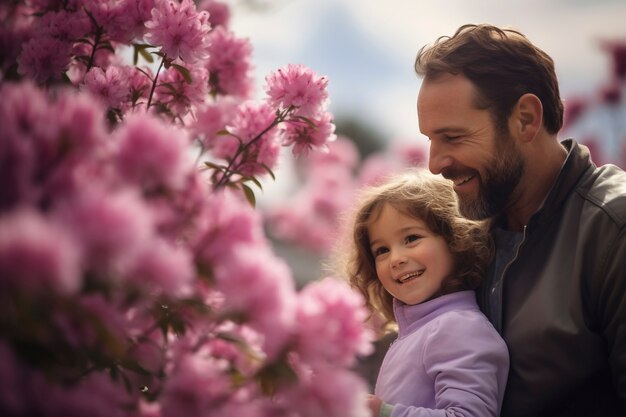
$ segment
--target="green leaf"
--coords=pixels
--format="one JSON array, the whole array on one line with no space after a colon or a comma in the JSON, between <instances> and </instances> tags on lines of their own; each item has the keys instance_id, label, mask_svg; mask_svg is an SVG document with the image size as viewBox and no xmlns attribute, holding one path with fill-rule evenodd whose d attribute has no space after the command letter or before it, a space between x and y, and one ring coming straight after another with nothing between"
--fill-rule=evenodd
<instances>
[{"instance_id":1,"label":"green leaf","mask_svg":"<svg viewBox=\"0 0 626 417\"><path fill-rule=\"evenodd\" d=\"M189 70L181 65L172 63L171 66L180 73L188 84L192 84L192 78Z\"/></svg>"},{"instance_id":2,"label":"green leaf","mask_svg":"<svg viewBox=\"0 0 626 417\"><path fill-rule=\"evenodd\" d=\"M283 361L279 361L268 365L259 370L259 372L255 376L263 392L267 395L272 395L282 386L286 386L296 384L298 379L297 375L287 363Z\"/></svg>"},{"instance_id":3,"label":"green leaf","mask_svg":"<svg viewBox=\"0 0 626 417\"><path fill-rule=\"evenodd\" d=\"M310 128L316 129L317 127L317 126L313 121L306 117L302 116L294 116L293 119L305 122Z\"/></svg>"},{"instance_id":4,"label":"green leaf","mask_svg":"<svg viewBox=\"0 0 626 417\"><path fill-rule=\"evenodd\" d=\"M114 53L116 52L110 42L104 42L100 44L99 44L96 50L100 50L103 49L108 50Z\"/></svg>"},{"instance_id":5,"label":"green leaf","mask_svg":"<svg viewBox=\"0 0 626 417\"><path fill-rule=\"evenodd\" d=\"M220 171L222 171L227 168L226 167L222 165L217 164L209 161L205 161L204 164L207 168L214 169Z\"/></svg>"},{"instance_id":6,"label":"green leaf","mask_svg":"<svg viewBox=\"0 0 626 417\"><path fill-rule=\"evenodd\" d=\"M261 190L263 190L262 184L260 183L256 177L252 176L245 176L240 179L243 181L251 181Z\"/></svg>"},{"instance_id":7,"label":"green leaf","mask_svg":"<svg viewBox=\"0 0 626 417\"><path fill-rule=\"evenodd\" d=\"M241 184L241 186L244 192L246 198L253 208L256 206L256 199L253 191L250 187L245 184Z\"/></svg>"},{"instance_id":8,"label":"green leaf","mask_svg":"<svg viewBox=\"0 0 626 417\"><path fill-rule=\"evenodd\" d=\"M276 177L272 170L266 165L267 164L262 163L261 164L265 170L266 169L269 174L274 181L276 180Z\"/></svg>"},{"instance_id":9,"label":"green leaf","mask_svg":"<svg viewBox=\"0 0 626 417\"><path fill-rule=\"evenodd\" d=\"M224 129L223 129L216 132L216 135L219 136L231 135L231 134L228 130Z\"/></svg>"},{"instance_id":10,"label":"green leaf","mask_svg":"<svg viewBox=\"0 0 626 417\"><path fill-rule=\"evenodd\" d=\"M141 49L140 48L139 53L148 63L153 63L154 61L154 59L151 53L150 53L145 49Z\"/></svg>"}]
</instances>

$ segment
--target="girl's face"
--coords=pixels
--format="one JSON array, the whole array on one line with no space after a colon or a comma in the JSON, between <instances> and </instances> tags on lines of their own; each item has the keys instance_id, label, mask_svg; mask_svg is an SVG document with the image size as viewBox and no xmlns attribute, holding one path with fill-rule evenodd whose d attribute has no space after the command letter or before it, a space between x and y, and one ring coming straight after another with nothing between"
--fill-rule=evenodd
<instances>
[{"instance_id":1,"label":"girl's face","mask_svg":"<svg viewBox=\"0 0 626 417\"><path fill-rule=\"evenodd\" d=\"M368 226L368 231L370 239L370 247L375 260L375 264L378 277L384 287L393 297L409 305L418 304L435 297L440 290L443 281L453 272L454 260L447 243L443 237L433 233L422 220L411 217L399 211L389 204L385 204L379 214Z\"/></svg>"}]
</instances>

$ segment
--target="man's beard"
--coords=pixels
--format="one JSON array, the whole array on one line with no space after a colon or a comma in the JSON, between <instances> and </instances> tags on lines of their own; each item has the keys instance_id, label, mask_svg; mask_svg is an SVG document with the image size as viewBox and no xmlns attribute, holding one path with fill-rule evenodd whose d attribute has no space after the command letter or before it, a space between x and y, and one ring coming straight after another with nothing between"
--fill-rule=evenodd
<instances>
[{"instance_id":1,"label":"man's beard","mask_svg":"<svg viewBox=\"0 0 626 417\"><path fill-rule=\"evenodd\" d=\"M504 211L509 202L509 198L520 181L525 169L525 164L510 137L497 138L501 145L497 147L496 152L480 179L478 194L476 198L472 199L458 195L459 210L464 217L474 220L481 220L490 218Z\"/></svg>"}]
</instances>

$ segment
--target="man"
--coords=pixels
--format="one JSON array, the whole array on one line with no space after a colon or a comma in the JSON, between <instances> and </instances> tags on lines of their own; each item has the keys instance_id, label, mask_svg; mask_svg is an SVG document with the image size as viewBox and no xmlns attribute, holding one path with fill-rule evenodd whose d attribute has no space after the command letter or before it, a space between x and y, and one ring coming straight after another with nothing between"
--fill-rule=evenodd
<instances>
[{"instance_id":1,"label":"man","mask_svg":"<svg viewBox=\"0 0 626 417\"><path fill-rule=\"evenodd\" d=\"M595 167L587 149L572 140L558 142L557 135L562 125L563 109L552 59L517 31L485 25L464 25L451 37L440 37L434 45L420 49L415 64L416 73L424 77L417 103L420 131L430 138L430 170L453 181L462 214L471 219L490 219L496 250L488 275L478 295L482 309L507 342L512 360L502 412L502 416L625 416L626 409L626 173L614 166Z\"/></svg>"}]
</instances>

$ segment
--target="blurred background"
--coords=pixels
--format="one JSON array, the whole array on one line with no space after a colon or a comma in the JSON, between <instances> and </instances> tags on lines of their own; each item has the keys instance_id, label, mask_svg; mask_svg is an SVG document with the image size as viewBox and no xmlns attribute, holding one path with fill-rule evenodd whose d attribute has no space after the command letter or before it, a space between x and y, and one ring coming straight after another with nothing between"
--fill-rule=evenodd
<instances>
[{"instance_id":1,"label":"blurred background","mask_svg":"<svg viewBox=\"0 0 626 417\"><path fill-rule=\"evenodd\" d=\"M414 74L413 63L418 49L443 35L451 35L464 23L489 23L517 28L554 59L566 108L566 124L560 138L573 137L590 147L595 164L613 163L626 168L626 107L624 98L626 69L626 0L529 0L522 2L504 2L497 0L446 0L434 2L406 0L234 0L228 4L232 6L231 29L240 37L249 38L254 48L253 57L259 98L263 95L264 78L269 73L289 63L302 64L329 78L330 110L334 115L338 136L349 138L358 151L357 171L378 155L387 155L387 164L392 166L406 147L411 148L417 164L426 163L427 141L419 132L415 104L421 80ZM327 201L315 208L305 208L304 198L297 197L308 185L299 173L301 162L285 154L275 180L266 181L258 202L270 216L289 216L288 211L299 211L302 216L320 217L320 210L333 217L329 231L336 225L341 203ZM328 244L310 245L297 236L282 236L279 228L270 228L269 234L275 237L277 250L291 263L298 281L305 282L325 274L320 265L332 249ZM312 219L302 229L314 227L323 232L323 228ZM366 181L350 183L353 188Z\"/></svg>"}]
</instances>

